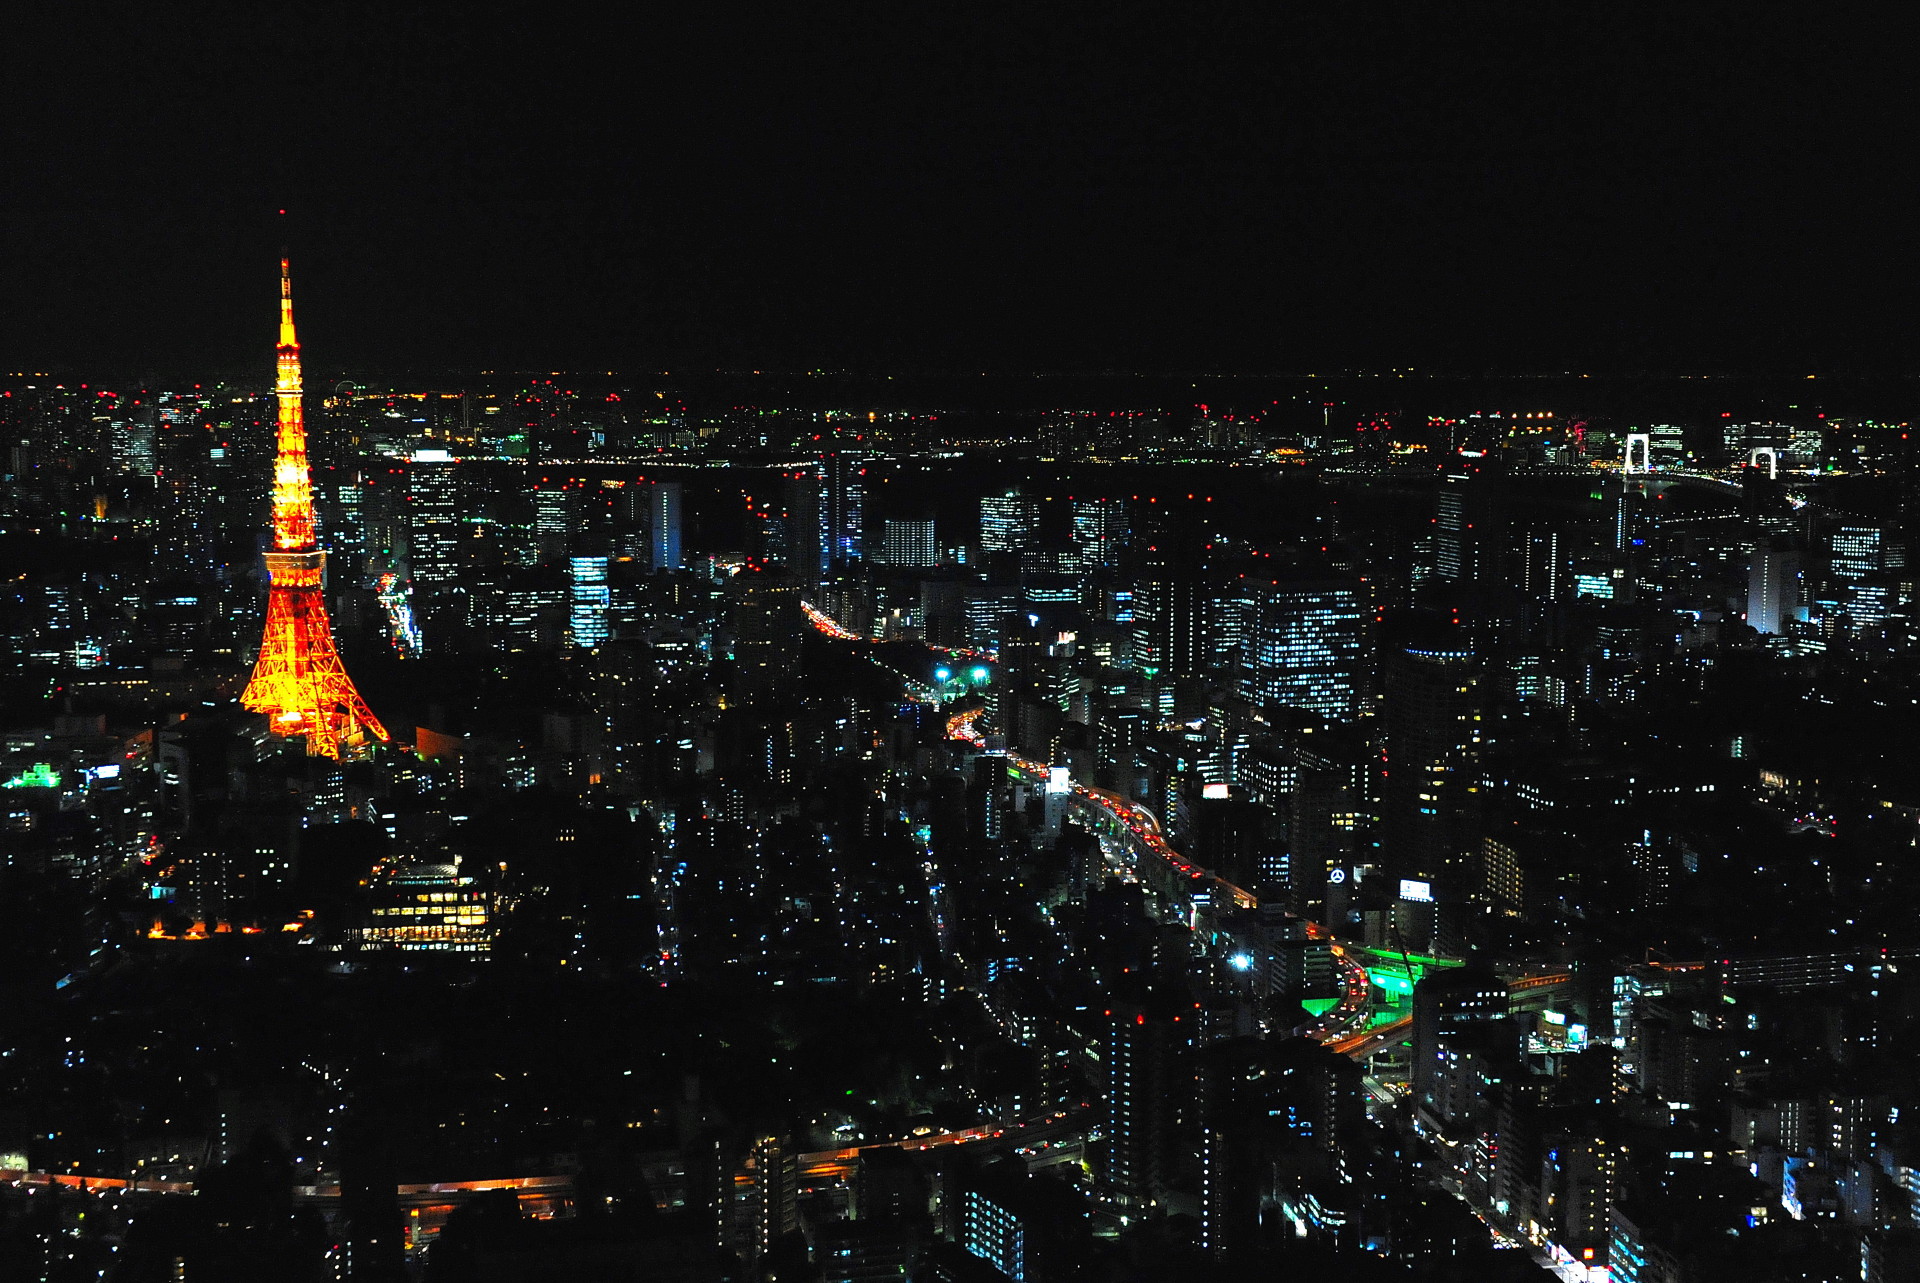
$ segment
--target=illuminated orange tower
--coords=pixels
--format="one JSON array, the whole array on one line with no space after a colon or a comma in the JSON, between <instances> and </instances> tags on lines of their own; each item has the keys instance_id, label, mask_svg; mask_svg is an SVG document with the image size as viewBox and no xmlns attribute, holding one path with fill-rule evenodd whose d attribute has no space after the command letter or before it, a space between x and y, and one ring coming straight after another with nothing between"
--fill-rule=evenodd
<instances>
[{"instance_id":1,"label":"illuminated orange tower","mask_svg":"<svg viewBox=\"0 0 1920 1283\"><path fill-rule=\"evenodd\" d=\"M272 492L272 548L264 555L271 585L264 631L255 669L241 700L245 708L268 715L272 732L285 737L306 737L309 756L358 757L371 749L370 738L386 741L390 737L355 688L336 650L323 597L324 551L317 544L311 480L303 418L299 349L293 320L288 259L283 257L277 371L277 443Z\"/></svg>"}]
</instances>

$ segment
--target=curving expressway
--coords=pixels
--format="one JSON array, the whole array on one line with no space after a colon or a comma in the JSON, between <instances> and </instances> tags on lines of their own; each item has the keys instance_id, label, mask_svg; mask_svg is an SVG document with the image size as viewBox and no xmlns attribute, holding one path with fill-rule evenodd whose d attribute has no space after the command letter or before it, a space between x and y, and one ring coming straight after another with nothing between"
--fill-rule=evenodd
<instances>
[{"instance_id":1,"label":"curving expressway","mask_svg":"<svg viewBox=\"0 0 1920 1283\"><path fill-rule=\"evenodd\" d=\"M1114 791L1073 782L1069 804L1084 817L1106 825L1132 851L1143 881L1175 902L1189 905L1202 894L1215 904L1230 902L1237 908L1257 908L1260 900L1251 892L1184 858L1166 842L1159 820L1144 807ZM1371 1013L1371 986L1367 970L1335 945L1334 959L1342 974L1337 1005L1294 1029L1295 1034L1331 1042L1348 1034ZM976 722L986 712L984 706L956 712L947 719L948 737L976 745L985 743ZM810 603L800 603L810 623L823 634L839 640L870 642L878 640L852 632ZM1015 772L1044 789L1052 774L1046 764L1009 752L1006 758ZM1318 923L1305 924L1309 939L1331 941L1331 933ZM943 653L973 655L981 653L931 647Z\"/></svg>"},{"instance_id":2,"label":"curving expressway","mask_svg":"<svg viewBox=\"0 0 1920 1283\"><path fill-rule=\"evenodd\" d=\"M1114 792L1072 783L1072 805L1083 812L1094 812L1096 819L1109 819L1119 826L1124 839L1152 861L1171 875L1166 885L1155 888L1190 901L1194 895L1202 893L1230 898L1238 908L1257 908L1259 901L1252 893L1186 860L1172 849L1161 834L1159 822L1147 810ZM1017 772L1044 786L1050 775L1047 765L1009 753L1007 757Z\"/></svg>"},{"instance_id":3,"label":"curving expressway","mask_svg":"<svg viewBox=\"0 0 1920 1283\"><path fill-rule=\"evenodd\" d=\"M800 603L802 611L810 624L824 635L837 640L884 644L887 639L869 636L852 631L810 602L803 599ZM924 641L915 643L942 657L988 664L998 664L998 656L996 652L966 647L952 647Z\"/></svg>"},{"instance_id":4,"label":"curving expressway","mask_svg":"<svg viewBox=\"0 0 1920 1283\"><path fill-rule=\"evenodd\" d=\"M948 738L968 743L977 746L984 746L985 738L974 723L988 710L983 705L954 714L948 718L946 729Z\"/></svg>"}]
</instances>

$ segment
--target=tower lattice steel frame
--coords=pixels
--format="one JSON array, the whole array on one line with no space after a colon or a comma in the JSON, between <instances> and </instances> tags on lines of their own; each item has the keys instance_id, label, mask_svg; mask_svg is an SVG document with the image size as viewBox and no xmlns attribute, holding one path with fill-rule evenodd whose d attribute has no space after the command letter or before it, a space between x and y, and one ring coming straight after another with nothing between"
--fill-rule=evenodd
<instances>
[{"instance_id":1,"label":"tower lattice steel frame","mask_svg":"<svg viewBox=\"0 0 1920 1283\"><path fill-rule=\"evenodd\" d=\"M371 739L386 741L390 738L349 678L333 640L323 594L325 551L318 547L302 403L301 367L292 311L289 263L283 256L277 372L277 439L272 494L272 548L264 555L271 585L260 652L241 702L247 709L266 714L273 734L306 738L308 755L335 758L362 756L371 750Z\"/></svg>"}]
</instances>

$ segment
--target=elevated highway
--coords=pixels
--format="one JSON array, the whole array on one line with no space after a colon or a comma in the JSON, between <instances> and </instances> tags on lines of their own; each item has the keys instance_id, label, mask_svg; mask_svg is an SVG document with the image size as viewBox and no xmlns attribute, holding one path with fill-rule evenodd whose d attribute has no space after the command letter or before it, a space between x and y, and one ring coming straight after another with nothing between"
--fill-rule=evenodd
<instances>
[{"instance_id":1,"label":"elevated highway","mask_svg":"<svg viewBox=\"0 0 1920 1283\"><path fill-rule=\"evenodd\" d=\"M1090 821L1089 827L1108 831L1130 846L1140 858L1136 867L1144 883L1175 902L1191 907L1198 897L1205 894L1213 904L1230 902L1241 909L1258 907L1258 897L1208 870L1187 861L1164 840L1158 819L1145 809L1112 791L1071 783L1070 805L1078 818ZM1008 759L1018 774L1046 788L1051 772L1046 765L1009 753Z\"/></svg>"},{"instance_id":2,"label":"elevated highway","mask_svg":"<svg viewBox=\"0 0 1920 1283\"><path fill-rule=\"evenodd\" d=\"M1251 909L1259 906L1254 893L1185 858L1167 842L1160 821L1148 809L1114 791L1069 781L1067 803L1073 816L1090 828L1123 846L1141 883L1190 916L1199 904ZM1336 943L1325 926L1307 923L1308 938L1329 941L1340 976L1337 1004L1294 1030L1361 1060L1405 1038L1410 1031L1410 1019L1397 1019L1369 1030L1363 1024L1380 1011L1380 991L1403 1000L1424 972L1463 965L1460 960ZM953 712L945 722L948 737L978 746L985 742L978 725L986 709L977 706ZM819 632L839 640L871 643L880 640L855 633L809 603L801 603L809 621ZM1006 759L1017 777L1042 790L1054 786L1049 765L1009 752ZM1546 992L1570 979L1565 972L1518 977L1509 985L1516 999ZM917 698L937 702L936 693L910 678L904 678Z\"/></svg>"},{"instance_id":3,"label":"elevated highway","mask_svg":"<svg viewBox=\"0 0 1920 1283\"><path fill-rule=\"evenodd\" d=\"M1362 1062L1376 1054L1390 1049L1412 1037L1412 1016L1407 1015L1373 1027L1328 1040L1326 1045L1335 1051ZM1572 978L1569 972L1547 972L1516 977L1508 982L1510 1009L1525 1010L1537 1002L1543 1003L1562 989Z\"/></svg>"}]
</instances>

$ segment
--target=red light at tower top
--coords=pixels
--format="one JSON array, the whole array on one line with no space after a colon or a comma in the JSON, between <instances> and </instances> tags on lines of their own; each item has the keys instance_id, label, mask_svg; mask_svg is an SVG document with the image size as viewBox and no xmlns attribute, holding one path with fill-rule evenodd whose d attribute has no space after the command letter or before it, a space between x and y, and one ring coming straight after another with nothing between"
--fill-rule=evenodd
<instances>
[{"instance_id":1,"label":"red light at tower top","mask_svg":"<svg viewBox=\"0 0 1920 1283\"><path fill-rule=\"evenodd\" d=\"M305 737L309 754L334 758L361 756L372 747L369 740L390 738L348 677L332 637L323 595L325 552L318 547L303 415L299 349L292 311L289 262L281 259L280 325L276 357L277 435L272 490L272 548L265 556L270 582L268 608L259 655L241 703L247 708L268 715L270 731L284 737Z\"/></svg>"}]
</instances>

